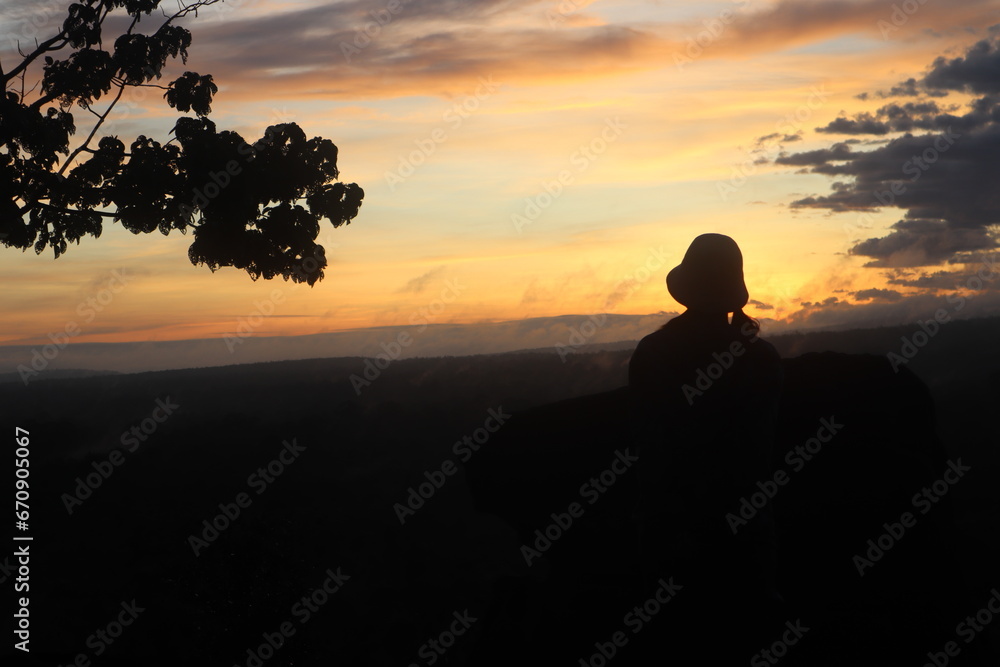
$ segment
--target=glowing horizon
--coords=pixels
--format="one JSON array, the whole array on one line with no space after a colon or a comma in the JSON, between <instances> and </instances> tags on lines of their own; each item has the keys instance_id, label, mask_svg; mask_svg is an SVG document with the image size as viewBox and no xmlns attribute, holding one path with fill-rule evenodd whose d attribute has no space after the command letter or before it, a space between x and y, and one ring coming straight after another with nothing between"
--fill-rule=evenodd
<instances>
[{"instance_id":1,"label":"glowing horizon","mask_svg":"<svg viewBox=\"0 0 1000 667\"><path fill-rule=\"evenodd\" d=\"M453 283L464 285L438 321L472 323L600 312L647 314L678 309L662 281L696 235L709 231L731 235L741 245L751 300L746 312L792 327L827 325L832 317L860 323L920 317L920 308L904 308L907 298L938 294L918 287L897 287L884 313L854 294L886 287L887 269L863 267L868 258L846 254L854 240L883 236L902 214L898 208L876 210L871 229L852 229L858 214L789 208L790 201L830 192L831 178L753 160L828 147L836 137L814 131L837 118L873 110L873 102L856 97L922 75L936 56L959 53L986 34L984 19L998 13L976 1L939 9L928 4L896 26L883 3L850 2L834 16L821 2L581 3L520 2L479 15L406 4L357 54L341 47L357 32L334 24L350 14L363 28L368 7L319 2L244 2L186 23L195 38L187 67L174 62L165 81L186 69L214 75L220 86L210 119L252 141L274 122L297 122L309 136L326 136L340 148L341 181L358 183L367 192L359 216L348 226L319 233L329 261L325 279L312 288L278 280L254 282L242 271L191 266L186 256L190 236L135 236L108 222L101 239L86 238L57 261L4 248L2 275L7 284L0 344L36 344L79 319L79 341L120 342L223 337L276 293L282 297L253 335L285 336L401 325ZM164 141L177 116L155 93L132 103L103 131L129 141L141 132ZM90 322L79 309L105 289L114 269L132 278ZM298 31L308 39L335 39L324 55L274 43L277 29ZM900 270L914 276L975 266L940 264ZM0 13L17 25L27 11L0 0ZM440 37L418 55L405 48L426 33ZM754 145L754 140L776 132L799 139ZM79 138L89 127L87 113L75 108ZM826 319L811 319L832 297L838 300Z\"/></svg>"}]
</instances>

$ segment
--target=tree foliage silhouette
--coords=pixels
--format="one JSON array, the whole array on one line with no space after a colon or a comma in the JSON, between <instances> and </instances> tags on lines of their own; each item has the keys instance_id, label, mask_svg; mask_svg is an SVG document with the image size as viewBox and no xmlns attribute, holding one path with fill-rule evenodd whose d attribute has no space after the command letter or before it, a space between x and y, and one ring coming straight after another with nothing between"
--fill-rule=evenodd
<instances>
[{"instance_id":1,"label":"tree foliage silhouette","mask_svg":"<svg viewBox=\"0 0 1000 667\"><path fill-rule=\"evenodd\" d=\"M316 242L323 217L337 227L348 223L358 214L364 194L359 185L336 182L338 149L329 139L307 137L295 122L269 126L263 138L250 143L233 131L219 131L208 117L217 87L211 76L188 71L165 86L158 83L168 62L179 58L186 65L192 34L176 22L222 0L182 1L172 15L160 9L161 0L83 0L70 5L60 31L28 52L20 50L21 61L8 72L0 65L4 88L0 108L0 240L9 247L42 251L50 247L57 258L86 235L99 237L108 218L135 234L193 230L189 260L216 270L226 265L245 270L253 279L280 277L312 285L323 278L326 261L324 248ZM158 88L169 107L194 115L179 117L165 144L140 134L128 148L117 136L97 136L129 88ZM128 29L114 40L113 50L106 50L102 30L109 16L123 12L131 19ZM93 129L72 152L70 146L77 129L74 106L95 117ZM25 91L26 81L41 64L41 85ZM159 24L151 34L139 33L140 24L156 20ZM92 108L103 99L109 100L101 111ZM49 54L71 51L60 60Z\"/></svg>"}]
</instances>

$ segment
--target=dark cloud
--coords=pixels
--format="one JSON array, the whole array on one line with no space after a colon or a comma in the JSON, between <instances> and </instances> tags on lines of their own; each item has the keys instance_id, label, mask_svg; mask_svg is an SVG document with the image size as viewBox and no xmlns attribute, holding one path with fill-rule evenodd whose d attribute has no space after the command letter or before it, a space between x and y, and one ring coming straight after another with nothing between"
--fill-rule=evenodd
<instances>
[{"instance_id":1,"label":"dark cloud","mask_svg":"<svg viewBox=\"0 0 1000 667\"><path fill-rule=\"evenodd\" d=\"M800 304L802 308L807 311L815 309L821 309L839 305L847 305L847 302L842 301L837 297L831 296L820 302L813 302L805 301Z\"/></svg>"},{"instance_id":2,"label":"dark cloud","mask_svg":"<svg viewBox=\"0 0 1000 667\"><path fill-rule=\"evenodd\" d=\"M880 98L913 97L921 96L934 97L942 97L947 96L948 92L943 90L929 89L925 87L921 87L916 79L912 77L894 86L888 91L877 91L874 95ZM856 96L858 99L865 100L869 98L867 91Z\"/></svg>"},{"instance_id":3,"label":"dark cloud","mask_svg":"<svg viewBox=\"0 0 1000 667\"><path fill-rule=\"evenodd\" d=\"M849 181L834 181L829 194L802 198L792 202L790 207L825 209L835 212L867 211L885 207L897 207L906 210L905 218L894 225L889 236L864 240L852 248L851 253L872 258L871 266L920 266L940 263L963 251L978 251L997 247L994 225L1000 224L1000 201L996 196L996 184L1000 178L1000 167L995 158L1000 148L1000 124L955 137L947 134L903 135L871 151L851 151L841 143L835 147L778 158L778 164L807 165L810 172L849 177Z\"/></svg>"},{"instance_id":4,"label":"dark cloud","mask_svg":"<svg viewBox=\"0 0 1000 667\"><path fill-rule=\"evenodd\" d=\"M997 105L1000 100L992 97L984 97L970 103L968 112L962 115L957 115L945 111L932 100L918 102L892 103L879 108L875 113L867 112L856 114L853 118L839 117L822 127L815 128L817 132L832 134L865 135L885 135L891 133L918 131L939 131L951 128L961 131L969 131L1000 120L1000 109Z\"/></svg>"},{"instance_id":5,"label":"dark cloud","mask_svg":"<svg viewBox=\"0 0 1000 667\"><path fill-rule=\"evenodd\" d=\"M917 86L917 80L912 77L892 87L888 93L884 93L881 91L877 94L881 97L891 97L914 96L920 95L920 91Z\"/></svg>"},{"instance_id":6,"label":"dark cloud","mask_svg":"<svg viewBox=\"0 0 1000 667\"><path fill-rule=\"evenodd\" d=\"M825 307L813 304L789 316L789 328L835 328L844 329L877 326L893 326L932 319L940 308L944 308L950 317L955 319L993 316L1000 313L1000 292L982 289L969 294L960 300L948 300L946 296L929 293L914 294L895 301L873 300L859 304L842 301Z\"/></svg>"},{"instance_id":7,"label":"dark cloud","mask_svg":"<svg viewBox=\"0 0 1000 667\"><path fill-rule=\"evenodd\" d=\"M1000 274L1000 255L995 253L991 255L964 253L963 270L942 270L931 272L914 272L902 270L896 270L887 275L888 284L934 291L953 291L967 289L990 291L1000 291L1000 283L997 279Z\"/></svg>"},{"instance_id":8,"label":"dark cloud","mask_svg":"<svg viewBox=\"0 0 1000 667\"><path fill-rule=\"evenodd\" d=\"M852 295L857 301L883 301L892 302L901 300L904 296L896 290L886 289L872 288L853 292Z\"/></svg>"},{"instance_id":9,"label":"dark cloud","mask_svg":"<svg viewBox=\"0 0 1000 667\"><path fill-rule=\"evenodd\" d=\"M926 89L949 90L970 92L980 94L1000 93L1000 49L995 39L980 40L968 50L964 56L951 59L939 56L933 63L930 71L921 82Z\"/></svg>"},{"instance_id":10,"label":"dark cloud","mask_svg":"<svg viewBox=\"0 0 1000 667\"><path fill-rule=\"evenodd\" d=\"M899 273L886 279L888 284L930 290L955 290L966 277L962 272L942 271L915 274L911 273Z\"/></svg>"},{"instance_id":11,"label":"dark cloud","mask_svg":"<svg viewBox=\"0 0 1000 667\"><path fill-rule=\"evenodd\" d=\"M759 310L773 310L774 306L757 300L751 299L748 303L754 307Z\"/></svg>"},{"instance_id":12,"label":"dark cloud","mask_svg":"<svg viewBox=\"0 0 1000 667\"><path fill-rule=\"evenodd\" d=\"M963 57L936 59L923 79L908 79L889 92L915 96L931 90L981 93L956 115L934 100L922 98L885 104L872 113L859 114L852 119L839 118L817 131L822 132L874 136L904 132L871 150L856 150L846 142L833 143L829 148L781 155L774 163L805 168L806 172L835 176L829 194L804 197L793 201L789 207L823 209L834 212L871 211L892 206L905 212L886 236L862 240L852 247L849 254L870 258L869 267L907 267L939 265L970 254L999 247L1000 205L996 184L1000 181L1000 81L1000 48L995 41L983 40L971 46Z\"/></svg>"},{"instance_id":13,"label":"dark cloud","mask_svg":"<svg viewBox=\"0 0 1000 667\"><path fill-rule=\"evenodd\" d=\"M892 130L887 122L879 120L870 113L865 112L857 115L852 119L840 117L830 122L827 126L816 128L817 132L837 134L858 134L881 135L886 134Z\"/></svg>"},{"instance_id":14,"label":"dark cloud","mask_svg":"<svg viewBox=\"0 0 1000 667\"><path fill-rule=\"evenodd\" d=\"M847 142L840 142L827 149L821 149L780 156L774 161L778 164L793 166L822 166L834 162L854 160L855 156Z\"/></svg>"},{"instance_id":15,"label":"dark cloud","mask_svg":"<svg viewBox=\"0 0 1000 667\"><path fill-rule=\"evenodd\" d=\"M996 238L983 228L952 228L943 222L924 220L903 220L894 224L891 232L887 237L866 239L851 247L850 254L873 258L865 265L873 267L902 267L935 265L947 261L958 252L972 249L983 250L998 247Z\"/></svg>"},{"instance_id":16,"label":"dark cloud","mask_svg":"<svg viewBox=\"0 0 1000 667\"><path fill-rule=\"evenodd\" d=\"M979 94L984 96L972 102L967 113L958 117L942 108L932 99L887 104L873 113L863 112L851 118L841 117L816 130L821 133L859 135L884 135L890 133L918 131L938 131L951 127L960 131L968 131L1000 121L1000 112L995 95L1000 94L1000 47L996 40L983 40L970 47L964 56L951 59L938 56L922 79L909 78L892 87L888 92L878 91L875 95L880 98L916 97L921 98L942 98L953 92L966 92ZM862 100L870 99L867 92L855 96Z\"/></svg>"}]
</instances>

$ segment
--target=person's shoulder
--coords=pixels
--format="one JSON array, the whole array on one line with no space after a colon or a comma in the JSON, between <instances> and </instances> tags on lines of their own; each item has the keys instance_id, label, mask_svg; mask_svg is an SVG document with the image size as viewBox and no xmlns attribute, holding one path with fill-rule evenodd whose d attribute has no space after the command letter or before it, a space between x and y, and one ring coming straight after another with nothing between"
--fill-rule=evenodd
<instances>
[{"instance_id":1,"label":"person's shoulder","mask_svg":"<svg viewBox=\"0 0 1000 667\"><path fill-rule=\"evenodd\" d=\"M675 326L671 324L675 320L670 320L656 330L643 337L639 342L638 346L656 346L670 339L676 335Z\"/></svg>"},{"instance_id":2,"label":"person's shoulder","mask_svg":"<svg viewBox=\"0 0 1000 667\"><path fill-rule=\"evenodd\" d=\"M672 350L677 347L676 334L672 332L669 323L643 337L636 346L630 359L630 368L637 366L646 366L652 364L656 364L665 357L670 355Z\"/></svg>"},{"instance_id":3,"label":"person's shoulder","mask_svg":"<svg viewBox=\"0 0 1000 667\"><path fill-rule=\"evenodd\" d=\"M669 337L669 333L666 328L661 328L648 334L638 341L640 345L645 344L645 345L654 344L667 339Z\"/></svg>"},{"instance_id":4,"label":"person's shoulder","mask_svg":"<svg viewBox=\"0 0 1000 667\"><path fill-rule=\"evenodd\" d=\"M653 332L640 339L633 351L632 358L633 363L638 358L643 356L650 351L659 347L659 339L655 334L658 332Z\"/></svg>"},{"instance_id":5,"label":"person's shoulder","mask_svg":"<svg viewBox=\"0 0 1000 667\"><path fill-rule=\"evenodd\" d=\"M752 344L757 350L758 354L775 359L780 359L780 355L774 345L765 339L758 337Z\"/></svg>"},{"instance_id":6,"label":"person's shoulder","mask_svg":"<svg viewBox=\"0 0 1000 667\"><path fill-rule=\"evenodd\" d=\"M765 364L769 366L779 366L781 362L781 357L774 345L762 338L758 337L750 340L746 343L747 356L753 359L760 364Z\"/></svg>"}]
</instances>

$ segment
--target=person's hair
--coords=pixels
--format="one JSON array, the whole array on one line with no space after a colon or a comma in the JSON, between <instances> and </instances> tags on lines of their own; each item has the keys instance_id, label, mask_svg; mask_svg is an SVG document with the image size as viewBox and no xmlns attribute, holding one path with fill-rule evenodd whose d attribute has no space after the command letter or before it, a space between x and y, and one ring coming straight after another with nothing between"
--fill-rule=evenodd
<instances>
[{"instance_id":1,"label":"person's hair","mask_svg":"<svg viewBox=\"0 0 1000 667\"><path fill-rule=\"evenodd\" d=\"M752 337L759 333L760 327L759 321L748 316L741 308L733 312L732 320L730 325L737 333L746 337Z\"/></svg>"}]
</instances>

